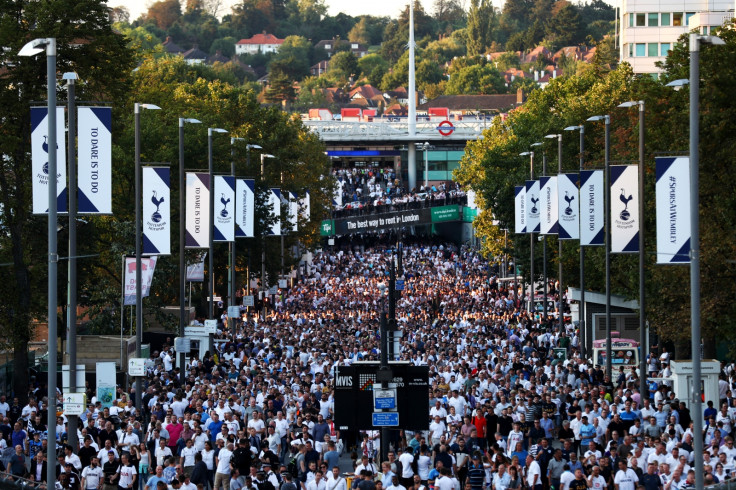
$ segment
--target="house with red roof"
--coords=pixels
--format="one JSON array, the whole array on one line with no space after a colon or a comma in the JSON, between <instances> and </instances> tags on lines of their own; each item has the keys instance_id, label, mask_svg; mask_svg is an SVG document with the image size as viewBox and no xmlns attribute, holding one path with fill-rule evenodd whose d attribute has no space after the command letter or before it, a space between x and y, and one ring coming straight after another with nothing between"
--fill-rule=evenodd
<instances>
[{"instance_id":1,"label":"house with red roof","mask_svg":"<svg viewBox=\"0 0 736 490\"><path fill-rule=\"evenodd\" d=\"M244 54L271 53L277 52L284 41L284 39L280 39L273 35L264 31L261 33L253 36L247 39L242 39L235 44L235 51L236 55Z\"/></svg>"}]
</instances>

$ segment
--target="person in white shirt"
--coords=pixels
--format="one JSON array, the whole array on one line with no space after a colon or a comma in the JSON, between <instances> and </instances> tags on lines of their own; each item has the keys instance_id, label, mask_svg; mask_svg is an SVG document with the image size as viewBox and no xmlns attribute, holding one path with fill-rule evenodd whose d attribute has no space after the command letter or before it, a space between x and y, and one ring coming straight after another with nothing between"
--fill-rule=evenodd
<instances>
[{"instance_id":1,"label":"person in white shirt","mask_svg":"<svg viewBox=\"0 0 736 490\"><path fill-rule=\"evenodd\" d=\"M326 487L327 487L327 490L347 490L347 483L344 477L340 477L340 470L338 466L335 466L329 474Z\"/></svg>"},{"instance_id":2,"label":"person in white shirt","mask_svg":"<svg viewBox=\"0 0 736 490\"><path fill-rule=\"evenodd\" d=\"M442 436L446 431L446 427L444 423L440 418L440 416L435 416L434 421L429 425L430 435L431 441L433 446L439 443Z\"/></svg>"},{"instance_id":3,"label":"person in white shirt","mask_svg":"<svg viewBox=\"0 0 736 490\"><path fill-rule=\"evenodd\" d=\"M454 484L453 480L450 476L450 469L443 467L440 470L440 474L435 480L434 486L436 490L454 490Z\"/></svg>"},{"instance_id":4,"label":"person in white shirt","mask_svg":"<svg viewBox=\"0 0 736 490\"><path fill-rule=\"evenodd\" d=\"M233 455L233 444L229 443L226 448L221 449L217 456L215 458L216 470L213 490L218 490L221 484L225 490L229 490L230 471L231 473L230 465L230 461Z\"/></svg>"},{"instance_id":5,"label":"person in white shirt","mask_svg":"<svg viewBox=\"0 0 736 490\"><path fill-rule=\"evenodd\" d=\"M626 461L622 460L619 463L619 469L614 478L614 485L616 490L635 490L639 480L637 474L632 469L628 468Z\"/></svg>"},{"instance_id":6,"label":"person in white shirt","mask_svg":"<svg viewBox=\"0 0 736 490\"><path fill-rule=\"evenodd\" d=\"M159 466L165 466L165 462L167 458L171 457L173 455L171 450L166 444L166 439L160 439L159 445L156 449L154 453L156 460L156 464Z\"/></svg>"},{"instance_id":7,"label":"person in white shirt","mask_svg":"<svg viewBox=\"0 0 736 490\"><path fill-rule=\"evenodd\" d=\"M306 486L307 490L328 490L327 486L327 482L323 476L322 470L318 470L315 472L315 476L313 480L309 482Z\"/></svg>"},{"instance_id":8,"label":"person in white shirt","mask_svg":"<svg viewBox=\"0 0 736 490\"><path fill-rule=\"evenodd\" d=\"M98 465L99 461L97 457L93 457L91 460L90 465L83 469L81 476L82 480L81 490L96 490L98 489L103 478L103 469Z\"/></svg>"},{"instance_id":9,"label":"person in white shirt","mask_svg":"<svg viewBox=\"0 0 736 490\"><path fill-rule=\"evenodd\" d=\"M540 465L538 463L530 454L527 457L527 476L526 476L528 488L531 490L539 490L542 488L541 471Z\"/></svg>"},{"instance_id":10,"label":"person in white shirt","mask_svg":"<svg viewBox=\"0 0 736 490\"><path fill-rule=\"evenodd\" d=\"M570 483L575 479L575 475L569 470L569 465L565 465L565 469L560 477L560 490L569 490Z\"/></svg>"},{"instance_id":11,"label":"person in white shirt","mask_svg":"<svg viewBox=\"0 0 736 490\"><path fill-rule=\"evenodd\" d=\"M406 490L406 487L399 483L399 478L395 473L393 476L392 474L391 484L386 487L386 490Z\"/></svg>"},{"instance_id":12,"label":"person in white shirt","mask_svg":"<svg viewBox=\"0 0 736 490\"><path fill-rule=\"evenodd\" d=\"M121 457L121 464L118 468L116 475L118 479L118 487L122 489L134 489L137 478L137 472L135 467L129 464L128 454L123 454Z\"/></svg>"},{"instance_id":13,"label":"person in white shirt","mask_svg":"<svg viewBox=\"0 0 736 490\"><path fill-rule=\"evenodd\" d=\"M190 439L186 441L186 445L181 451L180 455L182 459L185 474L191 475L193 469L195 464L195 456L198 452L193 446L194 440Z\"/></svg>"},{"instance_id":14,"label":"person in white shirt","mask_svg":"<svg viewBox=\"0 0 736 490\"><path fill-rule=\"evenodd\" d=\"M603 490L607 488L607 483L603 476L601 476L600 471L600 466L594 466L592 470L592 474L588 477L589 487L595 490Z\"/></svg>"},{"instance_id":15,"label":"person in white shirt","mask_svg":"<svg viewBox=\"0 0 736 490\"><path fill-rule=\"evenodd\" d=\"M414 472L412 467L415 459L412 453L412 449L410 446L406 446L403 451L398 460L401 464L401 473L399 476L399 480L402 485L407 488L413 484L413 480Z\"/></svg>"}]
</instances>

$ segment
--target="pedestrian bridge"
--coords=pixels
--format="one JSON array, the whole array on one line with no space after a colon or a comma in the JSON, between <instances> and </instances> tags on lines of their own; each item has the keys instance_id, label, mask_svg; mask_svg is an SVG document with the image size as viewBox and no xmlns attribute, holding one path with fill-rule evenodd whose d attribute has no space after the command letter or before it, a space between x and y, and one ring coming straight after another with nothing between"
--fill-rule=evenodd
<instances>
[{"instance_id":1,"label":"pedestrian bridge","mask_svg":"<svg viewBox=\"0 0 736 490\"><path fill-rule=\"evenodd\" d=\"M479 139L484 129L490 127L493 116L486 117L455 120L448 119L438 120L418 119L414 136L409 134L408 122L407 118L377 118L367 121L349 121L333 120L329 121L315 120L303 120L304 125L319 136L323 142L375 142L398 141L408 142L439 141L465 141Z\"/></svg>"}]
</instances>

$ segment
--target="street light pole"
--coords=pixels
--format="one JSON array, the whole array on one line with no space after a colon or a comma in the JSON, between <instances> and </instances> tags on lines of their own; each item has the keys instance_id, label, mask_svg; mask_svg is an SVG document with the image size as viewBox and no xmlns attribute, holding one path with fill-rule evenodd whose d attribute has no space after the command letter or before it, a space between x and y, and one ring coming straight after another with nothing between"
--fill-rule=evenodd
<instances>
[{"instance_id":1,"label":"street light pole","mask_svg":"<svg viewBox=\"0 0 736 490\"><path fill-rule=\"evenodd\" d=\"M691 341L693 378L692 399L693 427L694 441L696 488L703 488L704 482L704 464L703 459L696 456L703 454L703 441L702 437L703 415L701 397L701 364L700 277L699 198L699 120L700 44L724 45L725 43L721 38L714 36L707 36L691 33L689 38L690 50L690 112L689 116L690 122L689 144L690 160L690 191L691 195L690 216L691 220L690 257L691 319L692 328Z\"/></svg>"},{"instance_id":2,"label":"street light pole","mask_svg":"<svg viewBox=\"0 0 736 490\"><path fill-rule=\"evenodd\" d=\"M179 337L185 337L184 331L187 324L187 320L185 311L186 279L185 244L185 233L186 229L185 222L185 196L186 192L185 185L185 161L184 138L184 127L185 123L191 123L198 124L202 122L192 118L179 118L179 216L179 272L180 270L179 293L180 304L179 311ZM185 368L185 352L179 353L180 379L180 385L184 386L186 377Z\"/></svg>"},{"instance_id":3,"label":"street light pole","mask_svg":"<svg viewBox=\"0 0 736 490\"><path fill-rule=\"evenodd\" d=\"M77 354L76 350L77 292L77 257L77 232L76 228L77 212L77 183L76 136L77 124L76 119L75 80L79 77L73 72L64 73L63 77L67 82L68 139L69 193L68 215L69 231L68 294L67 325L67 350L69 354L69 390L72 394L77 392L76 378L77 374L76 370ZM77 433L78 421L78 415L68 415L68 442L75 450L79 448Z\"/></svg>"},{"instance_id":4,"label":"street light pole","mask_svg":"<svg viewBox=\"0 0 736 490\"><path fill-rule=\"evenodd\" d=\"M210 186L209 199L209 218L210 222L208 247L209 249L208 258L209 260L208 265L209 292L208 319L214 319L214 227L214 186L213 163L213 133L227 133L227 130L219 128L208 128L208 169Z\"/></svg>"},{"instance_id":5,"label":"street light pole","mask_svg":"<svg viewBox=\"0 0 736 490\"><path fill-rule=\"evenodd\" d=\"M48 321L48 405L47 416L48 440L56 441L57 357L57 289L58 275L57 230L57 162L56 85L56 38L40 38L27 43L17 55L22 56L33 56L46 50L47 66L47 137L49 149L48 158L48 287L47 295L48 299L47 307ZM55 445L49 444L47 453L48 459L47 480L49 488L56 480L56 468Z\"/></svg>"},{"instance_id":6,"label":"street light pole","mask_svg":"<svg viewBox=\"0 0 736 490\"><path fill-rule=\"evenodd\" d=\"M585 277L584 273L585 259L585 249L580 242L579 249L580 277L580 293L579 316L580 350L581 357L584 357L585 353L587 332L585 330ZM579 146L580 150L579 159L579 171L581 174L584 169L584 124L577 126L570 126L563 129L566 131L579 130Z\"/></svg>"},{"instance_id":7,"label":"street light pole","mask_svg":"<svg viewBox=\"0 0 736 490\"><path fill-rule=\"evenodd\" d=\"M546 329L548 317L548 283L547 260L547 239L546 235L541 234L541 230L538 238L542 240L543 268L543 323ZM543 154L542 176L547 176L547 163L546 150ZM540 188L540 197L541 195L541 186Z\"/></svg>"},{"instance_id":8,"label":"street light pole","mask_svg":"<svg viewBox=\"0 0 736 490\"><path fill-rule=\"evenodd\" d=\"M136 357L140 359L141 353L143 326L142 295L142 263L141 237L142 229L141 208L142 204L141 187L140 134L140 114L142 109L157 110L161 108L152 104L148 104L134 103L135 137L135 233L136 273ZM136 405L137 412L142 414L142 384L141 377L136 377L135 385Z\"/></svg>"},{"instance_id":9,"label":"street light pole","mask_svg":"<svg viewBox=\"0 0 736 490\"><path fill-rule=\"evenodd\" d=\"M639 230L639 318L640 340L640 393L642 397L646 397L648 392L647 383L647 348L646 323L645 280L645 232L644 213L645 209L644 188L645 173L644 162L645 140L645 103L642 99L638 101L630 101L619 104L618 108L627 108L637 106L639 110L639 160L638 169L639 215L640 219Z\"/></svg>"},{"instance_id":10,"label":"street light pole","mask_svg":"<svg viewBox=\"0 0 736 490\"><path fill-rule=\"evenodd\" d=\"M236 262L236 246L235 239L231 242L229 242L230 254L230 265L229 284L228 291L229 293L228 306L235 306L236 288L236 270L235 266ZM244 141L244 138L235 137L231 137L231 177L235 178L235 141ZM233 330L235 325L233 320L232 326Z\"/></svg>"},{"instance_id":11,"label":"street light pole","mask_svg":"<svg viewBox=\"0 0 736 490\"><path fill-rule=\"evenodd\" d=\"M265 278L265 263L266 259L265 244L266 229L262 230L262 253L261 274L262 304L262 310L263 320L265 321L266 314L266 310L265 301L267 293ZM264 173L264 164L265 158L275 158L274 155L261 153L260 156L260 160L261 164L260 169L260 175L262 184L265 176Z\"/></svg>"},{"instance_id":12,"label":"street light pole","mask_svg":"<svg viewBox=\"0 0 736 490\"><path fill-rule=\"evenodd\" d=\"M608 375L612 380L611 337L611 282L610 271L611 227L610 204L610 115L602 115L589 117L586 121L598 121L603 120L605 124L604 157L605 162L604 171L604 218L605 240L605 254L606 312L606 371Z\"/></svg>"}]
</instances>

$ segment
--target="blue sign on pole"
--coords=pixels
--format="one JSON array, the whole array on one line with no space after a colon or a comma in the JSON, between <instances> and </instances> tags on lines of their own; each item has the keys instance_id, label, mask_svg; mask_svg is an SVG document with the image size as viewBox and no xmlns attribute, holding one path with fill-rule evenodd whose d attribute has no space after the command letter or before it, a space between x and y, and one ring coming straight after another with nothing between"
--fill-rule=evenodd
<instances>
[{"instance_id":1,"label":"blue sign on pole","mask_svg":"<svg viewBox=\"0 0 736 490\"><path fill-rule=\"evenodd\" d=\"M394 427L399 425L399 412L373 412L372 417L372 425L375 427Z\"/></svg>"},{"instance_id":2,"label":"blue sign on pole","mask_svg":"<svg viewBox=\"0 0 736 490\"><path fill-rule=\"evenodd\" d=\"M404 280L402 279L397 279L395 282L395 290L398 291L403 291L405 286Z\"/></svg>"},{"instance_id":3,"label":"blue sign on pole","mask_svg":"<svg viewBox=\"0 0 736 490\"><path fill-rule=\"evenodd\" d=\"M386 390L374 389L374 410L391 410L396 409L396 390L392 389Z\"/></svg>"}]
</instances>

